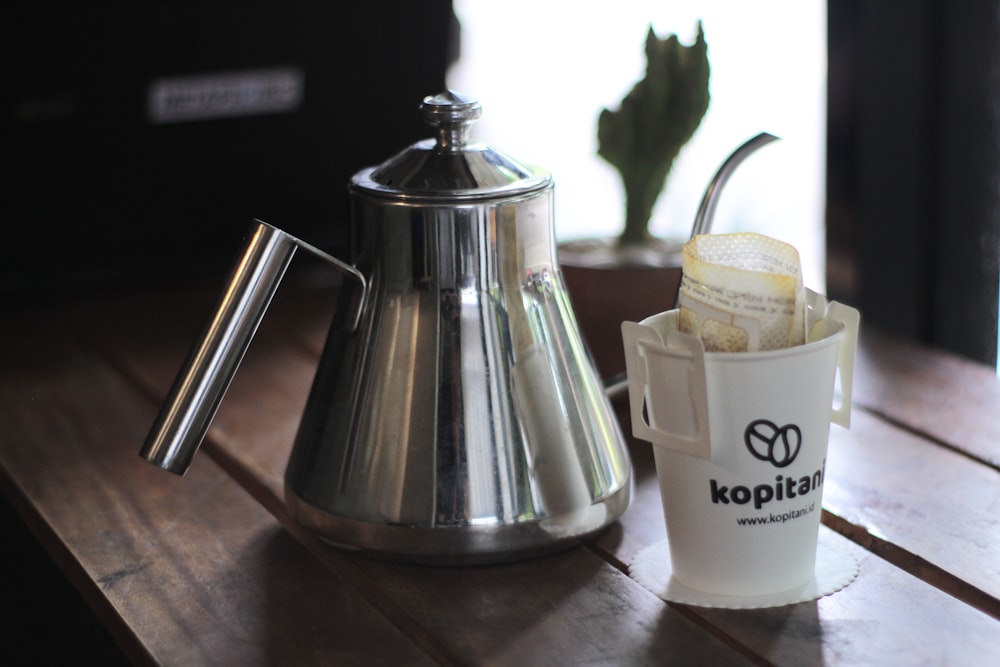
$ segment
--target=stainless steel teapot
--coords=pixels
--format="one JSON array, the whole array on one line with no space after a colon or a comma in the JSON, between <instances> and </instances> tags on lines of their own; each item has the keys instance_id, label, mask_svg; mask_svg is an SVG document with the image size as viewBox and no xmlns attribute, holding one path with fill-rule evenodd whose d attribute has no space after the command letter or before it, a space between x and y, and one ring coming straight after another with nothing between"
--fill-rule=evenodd
<instances>
[{"instance_id":1,"label":"stainless steel teapot","mask_svg":"<svg viewBox=\"0 0 1000 667\"><path fill-rule=\"evenodd\" d=\"M211 322L182 369L141 451L143 458L182 475L201 442L248 345L296 249L303 248L326 259L347 275L285 474L285 498L292 517L334 545L392 559L445 564L480 563L518 559L570 545L606 527L626 510L632 494L631 464L620 428L581 338L557 262L553 220L553 181L547 172L526 166L469 137L470 126L482 111L478 102L449 91L423 100L422 117L436 129L436 137L416 143L378 166L361 170L351 180L352 263L343 262L263 222L255 221Z\"/></svg>"}]
</instances>

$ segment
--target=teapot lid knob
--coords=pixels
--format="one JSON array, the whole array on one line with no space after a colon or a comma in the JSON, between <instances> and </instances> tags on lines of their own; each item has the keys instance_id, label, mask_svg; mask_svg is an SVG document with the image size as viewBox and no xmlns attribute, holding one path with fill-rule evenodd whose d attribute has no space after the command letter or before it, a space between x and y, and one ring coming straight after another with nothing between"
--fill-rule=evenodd
<instances>
[{"instance_id":1,"label":"teapot lid knob","mask_svg":"<svg viewBox=\"0 0 1000 667\"><path fill-rule=\"evenodd\" d=\"M508 197L551 187L551 176L540 168L524 165L470 136L471 125L482 115L482 108L477 100L452 91L424 97L420 108L423 120L436 129L436 137L423 139L391 157L380 165L363 169L352 178L350 188L355 193L393 199L431 198L439 204L459 201Z\"/></svg>"},{"instance_id":2,"label":"teapot lid knob","mask_svg":"<svg viewBox=\"0 0 1000 667\"><path fill-rule=\"evenodd\" d=\"M425 97L421 106L422 117L427 124L437 128L437 149L445 151L458 151L466 144L471 126L482 114L481 104L476 100L452 91L446 91L437 95Z\"/></svg>"}]
</instances>

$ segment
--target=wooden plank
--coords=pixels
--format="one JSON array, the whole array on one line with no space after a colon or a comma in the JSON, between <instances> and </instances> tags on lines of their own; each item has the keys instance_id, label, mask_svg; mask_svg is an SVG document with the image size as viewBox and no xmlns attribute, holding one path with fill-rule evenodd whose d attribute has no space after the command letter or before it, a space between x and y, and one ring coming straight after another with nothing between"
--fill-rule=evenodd
<instances>
[{"instance_id":1,"label":"wooden plank","mask_svg":"<svg viewBox=\"0 0 1000 667\"><path fill-rule=\"evenodd\" d=\"M699 610L700 615L760 652L767 660L776 664L801 665L808 664L881 665L971 665L990 664L995 660L1000 642L1000 623L843 539L840 546L852 550L859 558L861 571L858 579L843 590L810 603L746 612L727 610Z\"/></svg>"},{"instance_id":2,"label":"wooden plank","mask_svg":"<svg viewBox=\"0 0 1000 667\"><path fill-rule=\"evenodd\" d=\"M1000 644L1000 622L911 574L841 537L837 544L857 555L862 570L857 580L841 591L812 603L760 610L721 610L687 607L684 612L701 623L709 625L773 664L840 664L863 665L904 664L987 664ZM667 538L650 444L632 441L631 451L636 469L636 501L618 525L599 537L594 546L625 565L641 548ZM843 474L830 461L827 472L827 481Z\"/></svg>"},{"instance_id":3,"label":"wooden plank","mask_svg":"<svg viewBox=\"0 0 1000 667\"><path fill-rule=\"evenodd\" d=\"M471 664L526 665L740 664L747 662L678 611L666 605L585 548L575 549L525 562L487 567L448 568L424 568L358 559L358 566L385 590L425 628L448 644L457 655Z\"/></svg>"},{"instance_id":4,"label":"wooden plank","mask_svg":"<svg viewBox=\"0 0 1000 667\"><path fill-rule=\"evenodd\" d=\"M0 348L0 418L6 427L0 433L0 467L4 490L134 662L168 664L298 664L362 660L372 664L428 663L427 656L352 589L331 576L267 512L210 460L203 460L183 480L143 463L135 454L153 416L152 405L112 370L85 354L71 340L82 322L53 319L7 317L4 323L5 345Z\"/></svg>"},{"instance_id":5,"label":"wooden plank","mask_svg":"<svg viewBox=\"0 0 1000 667\"><path fill-rule=\"evenodd\" d=\"M873 555L859 550L863 576L846 590L810 605L748 612L732 612L679 608L682 614L720 636L746 654L788 664L802 664L824 660L854 664L879 663L878 656L921 658L925 655L943 655L951 660L981 655L1000 640L1000 627L994 619ZM551 585L564 594L549 593L549 598L574 600L574 609L564 609L562 603L535 619L561 639L569 626L585 635L603 633L615 624L602 613L600 622L572 620L580 613L579 589L602 589L605 593L588 592L583 609L626 608L633 624L649 626L649 603L630 601L635 585L614 579L619 576L599 565L576 583L552 583L553 576L501 576L521 566L497 567L497 578L483 581L480 574L458 575L462 570L447 569L428 587L425 570L350 558L356 576L399 607L401 613L446 646L460 646L463 658L483 659L485 651L501 662L523 660L522 648L502 642L503 634L490 634L490 627L506 627L529 612L523 606L510 616L515 600L487 606L517 580L516 589ZM217 430L221 453L246 469L275 495L279 494L281 470L315 362L322 327L308 324L316 312L327 318L330 297L307 293L295 295L301 301L286 310L276 303L279 323L270 334L263 326L257 352L250 353L218 417ZM641 547L665 536L649 448L645 443L634 443L633 452L637 467L637 498L621 522L601 536L596 547L611 564L621 569ZM841 445L837 435L832 443L828 481L858 478L850 459L872 435L898 441L900 431L860 415L856 419L855 444ZM118 345L116 355L156 391L162 392L176 368L181 353L173 352L176 361L156 370L157 362L145 353L134 355ZM436 625L431 617L461 620L467 615L469 622L458 634ZM276 340L301 337L305 331L304 354L289 351ZM643 591L637 599L652 598L653 612L673 610ZM571 633L570 640L554 642L566 651L585 639ZM535 562L560 563L580 556L572 552ZM484 594L463 601L462 590L476 585ZM276 399L283 406L265 417L262 406ZM784 622L795 629L793 637L774 635ZM878 465L866 471L873 489L877 489ZM653 644L656 638L631 638L629 646ZM904 524L910 509L901 504L896 515ZM581 564L551 566L572 571L577 578ZM833 460L841 449L847 450L842 467ZM907 613L875 614L873 609L903 610ZM272 392L263 400L258 392L270 383ZM939 515L929 525L951 525ZM446 603L456 603L462 614L452 614ZM958 628L962 628L963 643L952 641ZM954 555L942 552L947 569ZM944 609L950 622L940 622L939 611ZM922 447L946 453L924 441ZM672 627L666 634L685 632ZM913 614L914 609L937 611ZM315 308L302 304L324 302Z\"/></svg>"},{"instance_id":6,"label":"wooden plank","mask_svg":"<svg viewBox=\"0 0 1000 667\"><path fill-rule=\"evenodd\" d=\"M1000 472L857 410L853 416L851 430L833 427L824 488L824 508L851 526L836 525L850 535L860 528L871 537L870 545L889 543L898 549L897 564L915 571L925 561L944 571L938 575L928 570L927 577L936 585L946 585L946 573L969 585L965 592L950 588L955 594L983 600L988 612L1000 619L1000 515L995 511L1000 505Z\"/></svg>"},{"instance_id":7,"label":"wooden plank","mask_svg":"<svg viewBox=\"0 0 1000 667\"><path fill-rule=\"evenodd\" d=\"M1000 469L1000 420L996 416L1000 406L1000 379L993 368L938 350L933 350L867 330L863 327L856 364L855 403L905 428L916 431Z\"/></svg>"},{"instance_id":8,"label":"wooden plank","mask_svg":"<svg viewBox=\"0 0 1000 667\"><path fill-rule=\"evenodd\" d=\"M579 548L529 562L490 567L436 568L385 563L334 551L289 522L285 527L337 575L349 580L422 645L435 646L463 662L499 664L559 664L647 662L657 660L709 661L714 664L745 664L746 658L654 597L587 549ZM305 331L290 313L314 313L319 311L277 301L273 306L275 316L265 321L217 417L211 433L216 457L283 521L290 521L277 504L284 462L315 366L315 357L300 347L289 347L290 330ZM162 351L158 356L136 343L157 330L142 320L125 321L108 312L109 321L116 322L101 345L154 394L163 395L182 356L181 345L167 354L170 344L152 346Z\"/></svg>"}]
</instances>

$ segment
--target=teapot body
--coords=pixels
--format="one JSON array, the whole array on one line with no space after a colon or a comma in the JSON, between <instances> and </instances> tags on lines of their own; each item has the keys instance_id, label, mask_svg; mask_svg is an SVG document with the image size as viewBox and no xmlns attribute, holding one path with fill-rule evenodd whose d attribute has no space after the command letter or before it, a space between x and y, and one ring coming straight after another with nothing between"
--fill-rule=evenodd
<instances>
[{"instance_id":1,"label":"teapot body","mask_svg":"<svg viewBox=\"0 0 1000 667\"><path fill-rule=\"evenodd\" d=\"M552 218L552 184L532 192L445 207L417 199L390 201L357 188L352 191L355 266L370 279L367 304L355 331L334 319L285 474L286 503L295 519L337 545L390 557L433 562L482 562L511 559L556 548L604 528L627 508L631 493L630 463L622 434L580 336L556 260Z\"/></svg>"},{"instance_id":2,"label":"teapot body","mask_svg":"<svg viewBox=\"0 0 1000 667\"><path fill-rule=\"evenodd\" d=\"M380 165L359 171L350 182L352 256L345 262L260 220L253 223L212 317L178 375L139 454L151 462L180 475L187 469L294 253L305 248L347 276L285 473L285 498L292 518L337 546L386 558L443 564L483 563L517 559L570 545L609 525L627 509L632 493L631 464L620 428L578 328L555 256L552 177L468 138L469 126L480 114L479 102L448 92L424 99L423 118L436 129L437 138L418 142Z\"/></svg>"}]
</instances>

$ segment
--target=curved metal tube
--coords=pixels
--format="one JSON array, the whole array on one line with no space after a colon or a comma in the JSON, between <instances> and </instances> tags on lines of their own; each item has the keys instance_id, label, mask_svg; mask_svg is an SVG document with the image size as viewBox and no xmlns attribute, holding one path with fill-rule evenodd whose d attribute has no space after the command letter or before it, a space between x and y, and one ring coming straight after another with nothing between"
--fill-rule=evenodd
<instances>
[{"instance_id":1,"label":"curved metal tube","mask_svg":"<svg viewBox=\"0 0 1000 667\"><path fill-rule=\"evenodd\" d=\"M700 234L706 234L710 232L715 212L722 189L734 171L748 156L759 148L780 138L769 133L763 132L750 139L733 151L720 167L706 189L694 222L691 239Z\"/></svg>"},{"instance_id":2,"label":"curved metal tube","mask_svg":"<svg viewBox=\"0 0 1000 667\"><path fill-rule=\"evenodd\" d=\"M751 154L763 146L780 138L767 132L763 132L750 139L733 151L721 165L707 187L705 191L691 231L690 240L701 234L710 233L717 205L723 188L736 168ZM681 286L680 281L674 294L673 307L677 308Z\"/></svg>"}]
</instances>

